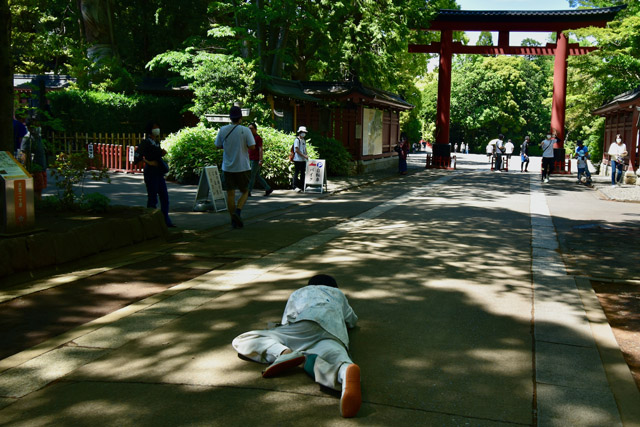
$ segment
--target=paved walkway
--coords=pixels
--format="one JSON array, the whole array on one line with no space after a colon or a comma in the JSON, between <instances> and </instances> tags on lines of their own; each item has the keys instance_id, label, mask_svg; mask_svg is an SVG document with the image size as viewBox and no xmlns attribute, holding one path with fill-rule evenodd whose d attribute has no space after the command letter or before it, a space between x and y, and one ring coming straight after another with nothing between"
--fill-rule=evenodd
<instances>
[{"instance_id":1,"label":"paved walkway","mask_svg":"<svg viewBox=\"0 0 640 427\"><path fill-rule=\"evenodd\" d=\"M639 226L638 205L604 201L595 191L574 185L571 177L553 177L551 184L540 184L538 174L490 173L484 156L460 156L457 171L422 170L415 162L415 174L392 179L387 172L345 183L331 196L284 194L250 200L246 210L246 224L243 230L229 230L226 213L195 214L180 208L179 196L171 193L173 216L183 232L200 227L200 233L185 243L175 242L154 249L157 253L177 252L198 256L203 275L128 306L0 362L0 424L15 425L315 425L578 425L583 426L640 425L640 396L586 277L569 275L556 234L585 220ZM320 389L300 371L269 380L260 378L261 365L239 359L229 344L235 335L279 319L288 295L318 271L335 275L361 320L351 333L352 355L363 371L363 407L355 420L340 419L336 394ZM241 260L215 268L210 260L223 254Z\"/></svg>"}]
</instances>

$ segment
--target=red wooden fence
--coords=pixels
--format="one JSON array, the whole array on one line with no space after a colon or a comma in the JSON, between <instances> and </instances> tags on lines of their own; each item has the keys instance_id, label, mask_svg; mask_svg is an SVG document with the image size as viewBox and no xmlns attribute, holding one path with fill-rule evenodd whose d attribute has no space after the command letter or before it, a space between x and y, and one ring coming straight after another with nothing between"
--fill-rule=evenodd
<instances>
[{"instance_id":1,"label":"red wooden fence","mask_svg":"<svg viewBox=\"0 0 640 427\"><path fill-rule=\"evenodd\" d=\"M144 161L137 165L133 165L132 160L132 151L144 138L144 134L106 133L77 133L71 134L54 132L49 136L54 152L72 153L87 150L91 143L94 153L99 154L103 160L103 165L112 171L131 173L138 173L142 172L144 165Z\"/></svg>"}]
</instances>

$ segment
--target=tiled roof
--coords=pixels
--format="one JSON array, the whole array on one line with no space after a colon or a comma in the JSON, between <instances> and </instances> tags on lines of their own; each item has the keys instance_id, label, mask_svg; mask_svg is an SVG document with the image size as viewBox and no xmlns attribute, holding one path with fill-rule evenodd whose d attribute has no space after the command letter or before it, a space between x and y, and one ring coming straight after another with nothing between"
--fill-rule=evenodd
<instances>
[{"instance_id":1,"label":"tiled roof","mask_svg":"<svg viewBox=\"0 0 640 427\"><path fill-rule=\"evenodd\" d=\"M606 103L597 109L592 111L592 114L596 115L605 113L609 111L615 110L621 107L624 108L630 105L636 105L640 106L640 85L634 89L621 94L614 97L612 101Z\"/></svg>"},{"instance_id":2,"label":"tiled roof","mask_svg":"<svg viewBox=\"0 0 640 427\"><path fill-rule=\"evenodd\" d=\"M415 107L406 101L400 96L394 93L365 86L358 82L328 82L306 81L302 83L305 93L316 97L325 98L338 97L358 93L373 100L378 104L398 108L402 110L408 110Z\"/></svg>"},{"instance_id":3,"label":"tiled roof","mask_svg":"<svg viewBox=\"0 0 640 427\"><path fill-rule=\"evenodd\" d=\"M533 11L498 11L492 10L486 11L464 10L441 9L436 17L436 21L466 21L470 22L485 21L526 20L527 22L536 21L547 22L556 20L568 21L590 19L612 19L618 12L627 6L622 5L614 7L590 9L553 10Z\"/></svg>"}]
</instances>

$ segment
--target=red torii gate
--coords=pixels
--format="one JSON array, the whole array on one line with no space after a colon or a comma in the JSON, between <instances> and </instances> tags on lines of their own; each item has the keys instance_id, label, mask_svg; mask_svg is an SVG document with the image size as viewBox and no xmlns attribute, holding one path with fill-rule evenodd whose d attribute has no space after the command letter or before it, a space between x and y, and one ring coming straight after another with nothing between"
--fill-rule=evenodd
<instances>
[{"instance_id":1,"label":"red torii gate","mask_svg":"<svg viewBox=\"0 0 640 427\"><path fill-rule=\"evenodd\" d=\"M578 10L542 11L470 11L441 9L429 28L422 29L429 31L440 31L441 35L440 41L425 45L409 44L409 53L440 53L435 143L433 147L434 165L449 165L450 151L447 145L449 141L452 54L523 55L555 55L551 124L550 129L556 132L559 143L556 148L563 148L565 134L565 116L567 65L568 55L583 55L598 48L594 47L581 47L577 44L569 44L566 36L563 32L567 30L588 27L604 27L618 12L627 6ZM497 31L499 35L498 46L466 46L459 42L453 42L452 35L453 31ZM543 47L509 45L509 35L511 31L524 32L557 32L557 40L555 44L549 43Z\"/></svg>"}]
</instances>

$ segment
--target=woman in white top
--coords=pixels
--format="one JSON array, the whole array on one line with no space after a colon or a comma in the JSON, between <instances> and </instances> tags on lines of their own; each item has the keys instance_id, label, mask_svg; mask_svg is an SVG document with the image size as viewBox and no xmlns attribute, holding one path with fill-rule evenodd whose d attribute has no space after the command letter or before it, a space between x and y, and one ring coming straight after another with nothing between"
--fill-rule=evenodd
<instances>
[{"instance_id":1,"label":"woman in white top","mask_svg":"<svg viewBox=\"0 0 640 427\"><path fill-rule=\"evenodd\" d=\"M294 142L294 165L293 188L299 191L304 190L304 186L306 169L306 163L309 158L307 154L305 136L306 138L307 130L305 126L300 126L297 132L295 141Z\"/></svg>"},{"instance_id":2,"label":"woman in white top","mask_svg":"<svg viewBox=\"0 0 640 427\"><path fill-rule=\"evenodd\" d=\"M622 141L619 134L618 136L617 134L616 143L611 145L608 152L610 156L611 170L611 178L612 186L614 187L622 182L623 171L624 163L624 158L628 155L626 145ZM618 175L616 180L616 170L618 171Z\"/></svg>"}]
</instances>

